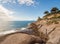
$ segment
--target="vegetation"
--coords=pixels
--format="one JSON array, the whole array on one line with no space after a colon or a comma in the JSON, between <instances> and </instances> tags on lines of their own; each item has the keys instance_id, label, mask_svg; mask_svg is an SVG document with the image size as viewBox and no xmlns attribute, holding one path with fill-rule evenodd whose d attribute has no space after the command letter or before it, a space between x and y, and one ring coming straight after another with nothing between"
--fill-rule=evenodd
<instances>
[{"instance_id":1,"label":"vegetation","mask_svg":"<svg viewBox=\"0 0 60 44\"><path fill-rule=\"evenodd\" d=\"M35 23L31 23L30 26L30 30L31 28L34 32L32 33L36 36L39 36L43 41L43 43L47 43L45 42L49 39L48 35L47 37L45 33L44 35L44 33L40 31L39 33L38 29L39 30L37 25Z\"/></svg>"},{"instance_id":2,"label":"vegetation","mask_svg":"<svg viewBox=\"0 0 60 44\"><path fill-rule=\"evenodd\" d=\"M59 18L60 18L60 16L56 17Z\"/></svg>"},{"instance_id":3,"label":"vegetation","mask_svg":"<svg viewBox=\"0 0 60 44\"><path fill-rule=\"evenodd\" d=\"M44 14L49 14L49 11L45 11Z\"/></svg>"},{"instance_id":4,"label":"vegetation","mask_svg":"<svg viewBox=\"0 0 60 44\"><path fill-rule=\"evenodd\" d=\"M55 23L53 24L58 24L60 23L56 20L50 20L49 22L48 20L46 24L49 25Z\"/></svg>"},{"instance_id":5,"label":"vegetation","mask_svg":"<svg viewBox=\"0 0 60 44\"><path fill-rule=\"evenodd\" d=\"M57 13L60 13L60 11L59 9Z\"/></svg>"},{"instance_id":6,"label":"vegetation","mask_svg":"<svg viewBox=\"0 0 60 44\"><path fill-rule=\"evenodd\" d=\"M51 21L55 24L59 24L59 22L55 20Z\"/></svg>"},{"instance_id":7,"label":"vegetation","mask_svg":"<svg viewBox=\"0 0 60 44\"><path fill-rule=\"evenodd\" d=\"M60 18L60 16L56 17L56 14L59 13L60 15L60 10L57 8L55 7L51 9L50 14L49 11L45 11L44 14L46 14L45 17L46 15L45 20L46 18L47 19L46 25L47 23L47 25L54 24L59 24L59 23L56 19L56 18ZM31 28L34 32L32 33L36 36L39 36L44 42L48 41L49 37L48 38L48 34L44 34L44 33L40 31L39 33L38 29L39 31L38 26L39 25L34 24L36 23L31 23L30 26L30 30ZM54 17L50 17L52 18L48 20L48 18L47 17L50 15L54 15ZM43 18L42 20L39 16L37 20L39 23L39 21L44 20ZM54 31L55 28L54 28L50 33L53 31ZM52 20L51 21L51 19L52 19ZM47 30L46 31L47 33Z\"/></svg>"},{"instance_id":8,"label":"vegetation","mask_svg":"<svg viewBox=\"0 0 60 44\"><path fill-rule=\"evenodd\" d=\"M60 10L56 7L54 7L51 9L51 13L55 14L56 13Z\"/></svg>"},{"instance_id":9,"label":"vegetation","mask_svg":"<svg viewBox=\"0 0 60 44\"><path fill-rule=\"evenodd\" d=\"M41 21L42 20L39 16L37 20L37 21Z\"/></svg>"},{"instance_id":10,"label":"vegetation","mask_svg":"<svg viewBox=\"0 0 60 44\"><path fill-rule=\"evenodd\" d=\"M45 24L49 25L53 23L52 21L49 21Z\"/></svg>"},{"instance_id":11,"label":"vegetation","mask_svg":"<svg viewBox=\"0 0 60 44\"><path fill-rule=\"evenodd\" d=\"M56 18L56 15L59 14L60 14L60 10L56 7L54 7L50 10L50 14L49 11L45 11L44 14L46 14L44 17L46 20L48 16L53 15L54 15L54 18Z\"/></svg>"}]
</instances>

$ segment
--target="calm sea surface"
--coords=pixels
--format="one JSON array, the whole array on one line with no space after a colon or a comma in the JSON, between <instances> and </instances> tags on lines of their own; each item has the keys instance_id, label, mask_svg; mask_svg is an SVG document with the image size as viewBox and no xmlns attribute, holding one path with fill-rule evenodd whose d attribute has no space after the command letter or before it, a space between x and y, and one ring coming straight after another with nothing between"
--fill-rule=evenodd
<instances>
[{"instance_id":1,"label":"calm sea surface","mask_svg":"<svg viewBox=\"0 0 60 44\"><path fill-rule=\"evenodd\" d=\"M31 23L35 21L10 21L10 24L8 26L13 29L21 28L29 26L27 25Z\"/></svg>"},{"instance_id":2,"label":"calm sea surface","mask_svg":"<svg viewBox=\"0 0 60 44\"><path fill-rule=\"evenodd\" d=\"M28 25L29 24L35 21L13 21L3 22L4 21L0 22L0 35L10 33L13 31L13 33L16 29L20 29L18 30L26 28Z\"/></svg>"},{"instance_id":3,"label":"calm sea surface","mask_svg":"<svg viewBox=\"0 0 60 44\"><path fill-rule=\"evenodd\" d=\"M0 31L14 30L17 29L26 28L28 25L29 24L35 21L10 21L6 22L0 22Z\"/></svg>"}]
</instances>

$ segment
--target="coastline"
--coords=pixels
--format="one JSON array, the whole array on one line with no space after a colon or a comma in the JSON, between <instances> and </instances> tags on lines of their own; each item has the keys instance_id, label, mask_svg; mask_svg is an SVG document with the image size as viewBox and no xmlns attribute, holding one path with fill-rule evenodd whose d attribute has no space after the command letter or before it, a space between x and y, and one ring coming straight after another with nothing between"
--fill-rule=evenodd
<instances>
[{"instance_id":1,"label":"coastline","mask_svg":"<svg viewBox=\"0 0 60 44\"><path fill-rule=\"evenodd\" d=\"M38 21L32 23L25 28L16 29L16 30L9 30L9 31L1 32L0 35L4 35L0 37L1 38L0 41L2 41L2 43L6 43L7 41L12 40L14 41L14 39L17 39L13 37L14 39L11 39L12 37L10 39L8 39L12 35L12 36L17 36L19 40L19 36L22 36L22 37L25 36L25 34L26 34L31 37L31 36L35 36L36 37L36 36L39 37L41 41L43 41L43 43L49 44L49 43L56 44L57 42L56 40L58 40L58 38L60 38L59 36L60 36L59 34L60 34L60 32L59 32L60 30L59 30L60 29L60 20L59 23L56 24L54 21L53 23L50 24L46 24L49 23L47 21L53 21L53 20L40 20L40 21ZM26 40L29 39L27 36ZM17 36L17 34L19 33L19 36ZM23 40L25 39L24 37ZM52 39L54 37L54 39ZM22 34L20 35L20 34ZM56 36L56 35L58 35ZM58 38L57 37L58 36ZM6 37L8 37L6 38ZM5 40L7 40L5 41ZM40 43L42 43L40 42ZM57 21L57 20L56 20ZM16 35L15 34L16 34ZM23 36L22 35L23 35ZM21 38L20 38L21 39ZM55 39L56 38L56 39ZM18 41L18 40L17 40ZM12 41L11 41L12 42ZM55 42L54 42L55 41ZM9 43L10 43L10 42Z\"/></svg>"}]
</instances>

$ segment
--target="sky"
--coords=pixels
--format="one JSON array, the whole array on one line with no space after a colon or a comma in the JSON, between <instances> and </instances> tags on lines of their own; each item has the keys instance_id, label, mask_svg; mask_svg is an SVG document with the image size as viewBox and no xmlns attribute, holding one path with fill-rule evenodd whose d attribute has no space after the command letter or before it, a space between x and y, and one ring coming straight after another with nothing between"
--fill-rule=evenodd
<instances>
[{"instance_id":1,"label":"sky","mask_svg":"<svg viewBox=\"0 0 60 44\"><path fill-rule=\"evenodd\" d=\"M46 11L50 11L52 7L56 7L60 9L60 0L0 0L0 22L1 20L8 21L19 21L32 20L37 20L38 17L42 17L41 18L45 15L44 12Z\"/></svg>"}]
</instances>

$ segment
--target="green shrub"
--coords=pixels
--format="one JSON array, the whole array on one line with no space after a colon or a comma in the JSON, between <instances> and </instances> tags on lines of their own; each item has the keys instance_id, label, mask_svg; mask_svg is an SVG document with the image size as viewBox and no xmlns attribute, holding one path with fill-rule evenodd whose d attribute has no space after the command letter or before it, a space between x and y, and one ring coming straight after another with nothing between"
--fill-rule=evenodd
<instances>
[{"instance_id":1,"label":"green shrub","mask_svg":"<svg viewBox=\"0 0 60 44\"><path fill-rule=\"evenodd\" d=\"M45 24L49 25L53 23L52 21L49 21Z\"/></svg>"},{"instance_id":2,"label":"green shrub","mask_svg":"<svg viewBox=\"0 0 60 44\"><path fill-rule=\"evenodd\" d=\"M43 18L38 17L37 21L41 21L42 19Z\"/></svg>"},{"instance_id":3,"label":"green shrub","mask_svg":"<svg viewBox=\"0 0 60 44\"><path fill-rule=\"evenodd\" d=\"M60 18L60 16L56 17L59 18Z\"/></svg>"},{"instance_id":4,"label":"green shrub","mask_svg":"<svg viewBox=\"0 0 60 44\"><path fill-rule=\"evenodd\" d=\"M55 24L59 24L60 23L56 20L53 20L54 25Z\"/></svg>"},{"instance_id":5,"label":"green shrub","mask_svg":"<svg viewBox=\"0 0 60 44\"><path fill-rule=\"evenodd\" d=\"M56 20L52 20L50 21L49 21L45 24L49 25L55 23L53 24L58 24L60 23Z\"/></svg>"}]
</instances>

